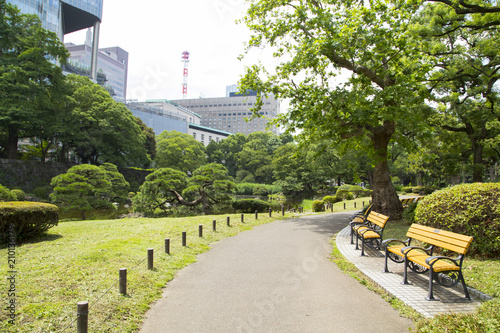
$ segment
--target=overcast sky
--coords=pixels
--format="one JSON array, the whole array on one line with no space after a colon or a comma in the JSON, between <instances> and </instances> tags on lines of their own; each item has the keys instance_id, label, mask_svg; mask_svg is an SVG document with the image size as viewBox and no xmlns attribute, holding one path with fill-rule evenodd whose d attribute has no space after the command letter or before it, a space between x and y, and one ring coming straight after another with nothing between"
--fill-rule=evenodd
<instances>
[{"instance_id":1,"label":"overcast sky","mask_svg":"<svg viewBox=\"0 0 500 333\"><path fill-rule=\"evenodd\" d=\"M140 100L161 98L182 99L183 65L181 57L184 50L190 52L188 87L188 98L209 97L224 97L227 85L235 84L244 71L244 64L248 65L260 56L257 50L252 59L242 63L237 58L244 50L244 46L250 34L244 24L236 24L235 21L244 15L246 4L244 0L144 0L140 1L124 0L104 0L103 16L101 26L99 47L121 47L129 53L129 66L127 98ZM65 42L72 42L76 44L83 44L85 37L85 30L65 36Z\"/></svg>"}]
</instances>

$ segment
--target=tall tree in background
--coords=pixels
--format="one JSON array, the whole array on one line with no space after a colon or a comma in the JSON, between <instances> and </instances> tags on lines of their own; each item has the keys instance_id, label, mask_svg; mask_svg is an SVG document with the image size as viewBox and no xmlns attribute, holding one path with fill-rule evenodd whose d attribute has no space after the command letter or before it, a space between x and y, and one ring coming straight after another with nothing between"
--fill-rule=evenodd
<instances>
[{"instance_id":1,"label":"tall tree in background","mask_svg":"<svg viewBox=\"0 0 500 333\"><path fill-rule=\"evenodd\" d=\"M50 109L55 96L64 80L61 68L52 62L58 61L64 64L69 54L55 33L42 29L40 21L36 15L21 14L17 8L9 4L4 0L0 0L0 126L6 135L6 140L2 144L7 153L7 158L18 159L18 140L22 137L27 137L32 133L28 131L40 125L42 118L38 111Z\"/></svg>"},{"instance_id":2,"label":"tall tree in background","mask_svg":"<svg viewBox=\"0 0 500 333\"><path fill-rule=\"evenodd\" d=\"M410 34L408 26L417 7L404 7L377 0L366 3L355 1L328 1L314 0L294 1L252 0L243 21L253 32L248 48L271 48L278 64L273 68L265 68L260 64L250 67L240 82L240 90L253 89L259 91L261 96L272 93L279 98L290 99L290 111L279 116L277 122L292 132L301 129L303 137L313 142L331 138L335 143L348 140L373 156L374 165L373 184L373 203L377 211L398 218L403 209L392 183L387 162L387 147L391 140L406 144L405 133L419 133L428 108L424 104L426 92L422 84L428 69L428 65L419 58L419 39ZM340 74L345 75L345 80L334 80ZM365 145L366 138L370 145Z\"/></svg>"},{"instance_id":3,"label":"tall tree in background","mask_svg":"<svg viewBox=\"0 0 500 333\"><path fill-rule=\"evenodd\" d=\"M439 104L432 120L433 124L451 132L462 133L469 139L469 152L473 165L473 182L483 182L483 172L488 165L485 155L492 155L491 148L497 149L499 143L500 127L500 113L498 83L500 76L500 29L500 8L494 5L497 1L475 1L471 3L464 1L437 1L437 3L427 3L419 13L414 28L427 42L423 51L432 58L435 65L429 84L433 93L433 99Z\"/></svg>"},{"instance_id":4,"label":"tall tree in background","mask_svg":"<svg viewBox=\"0 0 500 333\"><path fill-rule=\"evenodd\" d=\"M160 168L170 168L191 174L198 168L206 163L206 157L205 148L203 144L195 139L190 135L174 131L165 131L158 135L157 140L156 166Z\"/></svg>"}]
</instances>

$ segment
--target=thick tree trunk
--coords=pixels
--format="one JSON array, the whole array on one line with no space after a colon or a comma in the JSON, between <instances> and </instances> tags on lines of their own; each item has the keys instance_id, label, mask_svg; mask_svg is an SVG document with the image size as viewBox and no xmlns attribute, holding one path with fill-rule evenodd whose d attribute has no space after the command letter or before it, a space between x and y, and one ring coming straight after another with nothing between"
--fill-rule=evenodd
<instances>
[{"instance_id":1,"label":"thick tree trunk","mask_svg":"<svg viewBox=\"0 0 500 333\"><path fill-rule=\"evenodd\" d=\"M18 133L18 129L14 127L10 126L9 125L8 132L8 137L6 149L7 153L7 158L10 159L18 159L18 139L19 141Z\"/></svg>"},{"instance_id":2,"label":"thick tree trunk","mask_svg":"<svg viewBox=\"0 0 500 333\"><path fill-rule=\"evenodd\" d=\"M483 182L483 175L484 163L482 155L483 153L483 146L474 142L473 145L473 182Z\"/></svg>"},{"instance_id":3,"label":"thick tree trunk","mask_svg":"<svg viewBox=\"0 0 500 333\"><path fill-rule=\"evenodd\" d=\"M372 196L373 206L373 211L389 216L393 219L400 219L402 214L403 208L399 198L391 180L387 159L387 151L388 145L394 131L394 123L390 122L385 122L384 125L373 129L371 138L375 151L375 161L376 163L373 175L373 192Z\"/></svg>"}]
</instances>

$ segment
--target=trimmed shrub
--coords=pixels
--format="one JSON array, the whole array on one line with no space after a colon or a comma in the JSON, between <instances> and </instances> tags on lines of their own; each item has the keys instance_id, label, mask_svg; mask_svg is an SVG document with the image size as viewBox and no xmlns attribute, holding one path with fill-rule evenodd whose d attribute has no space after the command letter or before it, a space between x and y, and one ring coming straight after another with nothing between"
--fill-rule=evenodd
<instances>
[{"instance_id":1,"label":"trimmed shrub","mask_svg":"<svg viewBox=\"0 0 500 333\"><path fill-rule=\"evenodd\" d=\"M409 186L405 187L403 187L402 186L401 191L407 193L412 193L413 191L413 187Z\"/></svg>"},{"instance_id":2,"label":"trimmed shrub","mask_svg":"<svg viewBox=\"0 0 500 333\"><path fill-rule=\"evenodd\" d=\"M323 199L323 201L328 203L333 204L338 202L341 201L338 197L334 196L325 196Z\"/></svg>"},{"instance_id":3,"label":"trimmed shrub","mask_svg":"<svg viewBox=\"0 0 500 333\"><path fill-rule=\"evenodd\" d=\"M352 193L351 193L347 190L338 190L336 194L336 197L340 200L338 201L347 200L352 200L354 198Z\"/></svg>"},{"instance_id":4,"label":"trimmed shrub","mask_svg":"<svg viewBox=\"0 0 500 333\"><path fill-rule=\"evenodd\" d=\"M0 201L7 201L14 200L13 196L11 192L7 187L0 185Z\"/></svg>"},{"instance_id":5,"label":"trimmed shrub","mask_svg":"<svg viewBox=\"0 0 500 333\"><path fill-rule=\"evenodd\" d=\"M500 254L500 183L475 183L455 186L450 188L438 191L431 194L420 201L417 206L415 213L415 221L418 223L474 237L474 239L469 250L469 254L487 257L498 257Z\"/></svg>"},{"instance_id":6,"label":"trimmed shrub","mask_svg":"<svg viewBox=\"0 0 500 333\"><path fill-rule=\"evenodd\" d=\"M264 212L268 211L271 206L268 202L262 200L250 199L240 199L242 200L238 200L234 201L232 205L234 209L240 212L247 213L254 213L256 210L260 212Z\"/></svg>"},{"instance_id":7,"label":"trimmed shrub","mask_svg":"<svg viewBox=\"0 0 500 333\"><path fill-rule=\"evenodd\" d=\"M269 193L265 185L258 185L253 188L253 195L262 196L267 196Z\"/></svg>"},{"instance_id":8,"label":"trimmed shrub","mask_svg":"<svg viewBox=\"0 0 500 333\"><path fill-rule=\"evenodd\" d=\"M49 197L52 192L53 192L53 188L52 187L47 185L48 186L39 187L34 189L33 191L33 195L38 198L44 200L49 200Z\"/></svg>"},{"instance_id":9,"label":"trimmed shrub","mask_svg":"<svg viewBox=\"0 0 500 333\"><path fill-rule=\"evenodd\" d=\"M324 201L320 200L316 200L312 202L312 208L313 212L320 212L324 211Z\"/></svg>"},{"instance_id":10,"label":"trimmed shrub","mask_svg":"<svg viewBox=\"0 0 500 333\"><path fill-rule=\"evenodd\" d=\"M20 201L24 201L26 196L26 195L22 190L18 189L15 189L11 191L11 192L13 199L13 200Z\"/></svg>"},{"instance_id":11,"label":"trimmed shrub","mask_svg":"<svg viewBox=\"0 0 500 333\"><path fill-rule=\"evenodd\" d=\"M27 240L38 236L42 234L52 227L58 225L59 215L59 210L57 206L43 203L25 202L4 202L0 204L0 234L5 235L10 243L14 237L16 241Z\"/></svg>"},{"instance_id":12,"label":"trimmed shrub","mask_svg":"<svg viewBox=\"0 0 500 333\"><path fill-rule=\"evenodd\" d=\"M337 192L340 191L344 190L349 191L352 186L353 185L346 184L345 184L341 185L341 186L337 188Z\"/></svg>"},{"instance_id":13,"label":"trimmed shrub","mask_svg":"<svg viewBox=\"0 0 500 333\"><path fill-rule=\"evenodd\" d=\"M356 198L363 196L364 192L364 190L361 186L355 185L353 185L349 190L350 193L352 193L353 197Z\"/></svg>"},{"instance_id":14,"label":"trimmed shrub","mask_svg":"<svg viewBox=\"0 0 500 333\"><path fill-rule=\"evenodd\" d=\"M259 184L251 183L240 183L238 184L237 185L237 193L235 194L242 195L253 195L254 187Z\"/></svg>"}]
</instances>

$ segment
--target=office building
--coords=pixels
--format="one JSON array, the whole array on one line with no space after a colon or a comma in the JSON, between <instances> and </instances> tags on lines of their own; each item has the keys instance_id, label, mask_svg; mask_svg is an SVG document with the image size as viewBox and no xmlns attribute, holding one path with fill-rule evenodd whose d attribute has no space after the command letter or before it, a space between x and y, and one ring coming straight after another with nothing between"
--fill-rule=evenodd
<instances>
[{"instance_id":1,"label":"office building","mask_svg":"<svg viewBox=\"0 0 500 333\"><path fill-rule=\"evenodd\" d=\"M205 127L200 125L201 116L178 104L168 100L150 100L145 102L128 102L126 106L130 109L134 116L139 117L147 126L152 128L155 134L158 135L164 131L176 131L191 135L198 141L202 143L206 146L213 140L217 142L228 137L231 133Z\"/></svg>"},{"instance_id":2,"label":"office building","mask_svg":"<svg viewBox=\"0 0 500 333\"><path fill-rule=\"evenodd\" d=\"M173 102L183 106L201 116L201 125L205 127L211 128L230 133L241 133L247 135L254 132L263 131L267 131L268 119L274 118L278 115L280 108L279 100L271 96L263 100L263 106L259 112L262 117L250 120L253 112L249 110L255 106L257 98L255 93L251 93L247 96L242 96L228 90L230 97L192 99L174 100ZM278 129L274 125L270 130L273 134L278 134Z\"/></svg>"},{"instance_id":3,"label":"office building","mask_svg":"<svg viewBox=\"0 0 500 333\"><path fill-rule=\"evenodd\" d=\"M126 102L128 69L128 62L129 56L128 52L118 47L111 47L109 48L100 48L97 54L97 73L105 75L105 83L98 82L109 89L108 90L116 100ZM87 72L90 71L92 55L92 39L90 29L88 29L85 43L82 45L76 45L72 43L64 43L70 53L70 57L68 63L68 67L72 66L78 69L82 69Z\"/></svg>"},{"instance_id":4,"label":"office building","mask_svg":"<svg viewBox=\"0 0 500 333\"><path fill-rule=\"evenodd\" d=\"M25 14L34 14L38 15L42 23L42 27L57 34L60 40L64 43L64 35L87 28L93 27L92 50L90 77L97 81L97 52L98 48L100 24L102 19L103 4L103 0L7 0L8 3L15 5Z\"/></svg>"}]
</instances>

